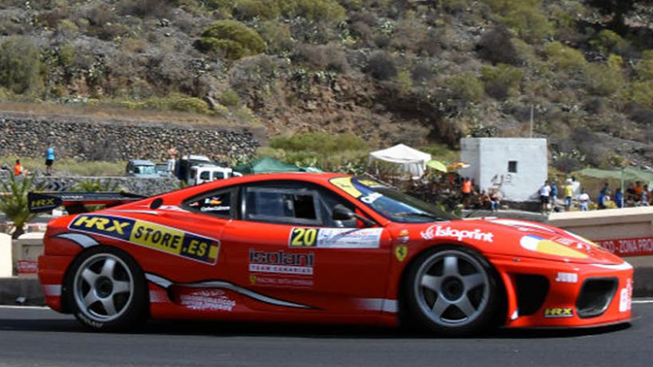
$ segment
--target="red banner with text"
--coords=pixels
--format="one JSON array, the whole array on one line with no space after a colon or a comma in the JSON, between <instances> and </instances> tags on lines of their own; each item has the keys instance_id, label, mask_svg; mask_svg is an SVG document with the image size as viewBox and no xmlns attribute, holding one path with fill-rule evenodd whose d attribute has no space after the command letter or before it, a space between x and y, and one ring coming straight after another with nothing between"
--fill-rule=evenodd
<instances>
[{"instance_id":1,"label":"red banner with text","mask_svg":"<svg viewBox=\"0 0 653 367\"><path fill-rule=\"evenodd\" d=\"M595 240L594 242L612 253L621 257L644 256L653 255L653 237L641 237L637 238L616 239L606 240Z\"/></svg>"}]
</instances>

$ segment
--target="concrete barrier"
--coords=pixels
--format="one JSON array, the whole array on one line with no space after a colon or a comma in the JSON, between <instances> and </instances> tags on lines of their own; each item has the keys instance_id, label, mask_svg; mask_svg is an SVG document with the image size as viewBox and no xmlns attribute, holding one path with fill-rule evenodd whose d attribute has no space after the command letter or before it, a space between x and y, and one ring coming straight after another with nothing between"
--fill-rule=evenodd
<instances>
[{"instance_id":1,"label":"concrete barrier","mask_svg":"<svg viewBox=\"0 0 653 367\"><path fill-rule=\"evenodd\" d=\"M11 277L13 274L12 249L12 243L11 236L0 232L0 278Z\"/></svg>"},{"instance_id":2,"label":"concrete barrier","mask_svg":"<svg viewBox=\"0 0 653 367\"><path fill-rule=\"evenodd\" d=\"M635 281L633 295L637 297L653 297L653 207L637 207L635 208L611 209L592 211L553 213L549 216L548 224L562 228L591 240L613 253L624 258L635 267Z\"/></svg>"},{"instance_id":3,"label":"concrete barrier","mask_svg":"<svg viewBox=\"0 0 653 367\"><path fill-rule=\"evenodd\" d=\"M13 244L13 265L19 277L33 278L37 278L37 269L38 257L43 254L43 241L44 233L35 232L33 233L26 233L20 236Z\"/></svg>"}]
</instances>

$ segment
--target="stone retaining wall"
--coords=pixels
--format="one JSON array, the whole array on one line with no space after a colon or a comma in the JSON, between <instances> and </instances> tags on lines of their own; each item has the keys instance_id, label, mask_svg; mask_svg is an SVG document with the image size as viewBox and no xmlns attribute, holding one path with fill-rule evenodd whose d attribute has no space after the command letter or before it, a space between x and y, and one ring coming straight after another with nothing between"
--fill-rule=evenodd
<instances>
[{"instance_id":1,"label":"stone retaining wall","mask_svg":"<svg viewBox=\"0 0 653 367\"><path fill-rule=\"evenodd\" d=\"M259 146L267 144L265 128L238 127L187 126L169 122L143 123L137 122L113 121L91 122L82 118L69 118L21 116L3 114L0 118L0 155L14 155L32 157L43 157L47 146L54 146L58 157L75 158L81 160L104 160L108 161L138 159L149 159L155 161L163 161L168 158L167 150L174 146L183 154L203 154L213 158L224 156L232 158L243 156L252 157Z\"/></svg>"}]
</instances>

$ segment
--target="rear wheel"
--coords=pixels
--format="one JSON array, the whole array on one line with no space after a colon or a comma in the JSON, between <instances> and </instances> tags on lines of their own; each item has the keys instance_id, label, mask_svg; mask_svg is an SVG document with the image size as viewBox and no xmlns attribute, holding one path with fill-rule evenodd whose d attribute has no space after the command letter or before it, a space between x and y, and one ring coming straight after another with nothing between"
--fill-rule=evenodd
<instances>
[{"instance_id":1,"label":"rear wheel","mask_svg":"<svg viewBox=\"0 0 653 367\"><path fill-rule=\"evenodd\" d=\"M142 272L133 259L123 252L114 248L101 246L90 249L74 261L67 280L67 302L71 307L76 318L83 324L92 330L103 331L119 331L133 328L139 325L145 319L147 307L146 283Z\"/></svg>"},{"instance_id":2,"label":"rear wheel","mask_svg":"<svg viewBox=\"0 0 653 367\"><path fill-rule=\"evenodd\" d=\"M420 326L427 326L429 329L445 335L467 335L483 331L495 323L498 305L498 287L491 267L488 262L476 253L461 247L446 247L429 251L420 256L411 267L406 278L406 300L412 319Z\"/></svg>"}]
</instances>

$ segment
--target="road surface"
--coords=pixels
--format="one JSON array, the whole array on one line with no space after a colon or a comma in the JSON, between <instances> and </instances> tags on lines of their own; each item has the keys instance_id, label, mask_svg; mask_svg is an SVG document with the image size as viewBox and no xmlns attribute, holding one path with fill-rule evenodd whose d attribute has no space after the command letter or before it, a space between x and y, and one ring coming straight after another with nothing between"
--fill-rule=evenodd
<instances>
[{"instance_id":1,"label":"road surface","mask_svg":"<svg viewBox=\"0 0 653 367\"><path fill-rule=\"evenodd\" d=\"M628 367L653 365L653 301L641 301L632 306L636 317L630 326L568 332L502 330L485 337L458 339L439 338L403 330L365 327L329 327L309 325L291 326L280 324L236 324L169 322L150 322L141 332L130 334L103 334L86 332L71 316L61 315L44 308L24 308L0 307L0 366L92 367L97 366L252 366L263 367L286 366L354 366L358 367L439 366L519 367L534 366L569 367L594 366Z\"/></svg>"}]
</instances>

